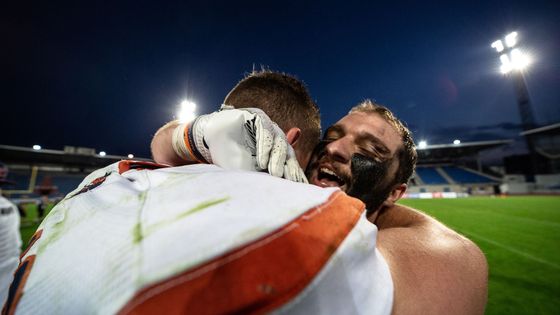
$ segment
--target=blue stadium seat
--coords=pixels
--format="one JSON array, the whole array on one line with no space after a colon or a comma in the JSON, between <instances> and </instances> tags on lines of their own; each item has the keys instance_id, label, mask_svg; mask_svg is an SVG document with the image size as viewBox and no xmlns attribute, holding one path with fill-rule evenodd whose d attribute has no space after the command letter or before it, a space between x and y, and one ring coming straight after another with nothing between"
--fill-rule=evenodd
<instances>
[{"instance_id":1,"label":"blue stadium seat","mask_svg":"<svg viewBox=\"0 0 560 315\"><path fill-rule=\"evenodd\" d=\"M495 183L495 181L489 178L467 170L454 166L444 166L442 168L448 176L456 182L460 184L466 184L487 183Z\"/></svg>"},{"instance_id":2,"label":"blue stadium seat","mask_svg":"<svg viewBox=\"0 0 560 315\"><path fill-rule=\"evenodd\" d=\"M449 184L446 179L439 174L435 168L436 167L417 167L416 169L416 173L419 178L425 183L423 184L431 185L435 185L442 184L446 185Z\"/></svg>"},{"instance_id":3,"label":"blue stadium seat","mask_svg":"<svg viewBox=\"0 0 560 315\"><path fill-rule=\"evenodd\" d=\"M16 183L13 185L8 185L8 186L3 188L3 189L8 190L27 190L29 186L29 181L31 176L31 172L29 169L28 171L20 170L14 171L10 170L7 179L10 181Z\"/></svg>"},{"instance_id":4,"label":"blue stadium seat","mask_svg":"<svg viewBox=\"0 0 560 315\"><path fill-rule=\"evenodd\" d=\"M59 194L65 195L76 188L81 182L85 178L85 174L83 175L68 174L60 173L51 173L39 172L37 179L37 185L41 185L42 181L46 176L50 176L52 185L57 187L57 190Z\"/></svg>"},{"instance_id":5,"label":"blue stadium seat","mask_svg":"<svg viewBox=\"0 0 560 315\"><path fill-rule=\"evenodd\" d=\"M52 177L53 181L53 184L57 186L59 192L65 195L72 191L73 190L81 183L85 176L86 175L79 175L81 176L73 175L58 175Z\"/></svg>"},{"instance_id":6,"label":"blue stadium seat","mask_svg":"<svg viewBox=\"0 0 560 315\"><path fill-rule=\"evenodd\" d=\"M37 187L42 184L45 177L49 176L51 180L50 184L58 189L53 193L56 195L66 195L77 187L81 182L85 178L86 174L68 174L56 172L49 172L39 171L35 183ZM16 183L3 188L7 191L15 190L24 191L28 189L31 176L31 171L18 170L14 171L9 171L8 180ZM39 197L39 194L35 191L32 192L11 194L12 198L26 197L33 198Z\"/></svg>"}]
</instances>

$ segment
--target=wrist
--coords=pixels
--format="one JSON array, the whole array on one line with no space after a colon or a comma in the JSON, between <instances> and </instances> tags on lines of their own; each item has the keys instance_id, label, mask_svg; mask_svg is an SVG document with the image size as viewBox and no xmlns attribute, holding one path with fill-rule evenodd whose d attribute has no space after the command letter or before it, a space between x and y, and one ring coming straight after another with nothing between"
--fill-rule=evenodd
<instances>
[{"instance_id":1,"label":"wrist","mask_svg":"<svg viewBox=\"0 0 560 315\"><path fill-rule=\"evenodd\" d=\"M184 123L177 126L174 130L172 136L172 146L175 153L181 160L189 162L208 163L212 160L207 159L197 148L197 145L204 146L204 141L201 137L200 141L196 141L193 132L196 127L196 123L201 121L198 119L204 117L199 117L194 121L190 123ZM198 125L199 129L202 125Z\"/></svg>"},{"instance_id":2,"label":"wrist","mask_svg":"<svg viewBox=\"0 0 560 315\"><path fill-rule=\"evenodd\" d=\"M185 144L186 148L194 160L198 161L200 163L212 163L212 158L207 144L205 141L205 136L206 128L210 115L203 115L198 117L191 123L186 125L184 132L184 139L183 143Z\"/></svg>"}]
</instances>

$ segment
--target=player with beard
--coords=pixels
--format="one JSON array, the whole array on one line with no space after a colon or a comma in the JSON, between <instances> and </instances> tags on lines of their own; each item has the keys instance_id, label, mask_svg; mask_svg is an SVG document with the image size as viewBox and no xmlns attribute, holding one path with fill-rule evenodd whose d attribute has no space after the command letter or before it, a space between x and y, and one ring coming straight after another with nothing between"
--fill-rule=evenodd
<instances>
[{"instance_id":1,"label":"player with beard","mask_svg":"<svg viewBox=\"0 0 560 315\"><path fill-rule=\"evenodd\" d=\"M327 148L332 140L323 140L316 148L312 156L313 159L308 166L306 174L312 184L323 187L339 187L349 195L357 198L361 200L366 204L368 218L376 213L379 208L388 197L392 190L390 183L386 184L383 180L387 178L391 160L383 161L368 157L360 153L356 153L352 156L350 164L350 172L346 172L341 170L337 170L333 165L337 161L331 161L330 156L327 152Z\"/></svg>"},{"instance_id":2,"label":"player with beard","mask_svg":"<svg viewBox=\"0 0 560 315\"><path fill-rule=\"evenodd\" d=\"M315 149L306 171L306 175L311 183L323 187L337 186L348 194L361 200L366 204L368 217L373 223L382 205L391 206L396 201L401 198L407 187L408 180L412 176L417 158L415 146L410 131L385 107L367 100L352 108L348 115L332 126L328 128L322 140Z\"/></svg>"},{"instance_id":3,"label":"player with beard","mask_svg":"<svg viewBox=\"0 0 560 315\"><path fill-rule=\"evenodd\" d=\"M376 224L379 230L377 247L388 261L395 285L395 297L392 314L483 314L487 298L487 265L485 257L475 244L430 217L413 209L395 204L403 195L414 169L417 157L413 140L408 129L385 107L367 100L352 108L348 115L327 129L322 141L316 148L306 172L310 183L323 187L337 186L351 196L358 198L367 205L367 219Z\"/></svg>"},{"instance_id":4,"label":"player with beard","mask_svg":"<svg viewBox=\"0 0 560 315\"><path fill-rule=\"evenodd\" d=\"M395 204L406 191L408 180L412 174L416 163L415 147L409 131L388 109L370 101L365 101L352 109L350 113L328 129L322 141L316 148L306 173L310 183L322 187L337 187L367 204L367 218L379 228L377 247L388 261L395 286L393 314L480 314L484 312L487 296L487 264L484 256L475 244L433 219L413 209ZM170 139L162 141L169 147ZM157 162L157 152L153 152ZM183 159L182 163L192 162Z\"/></svg>"}]
</instances>

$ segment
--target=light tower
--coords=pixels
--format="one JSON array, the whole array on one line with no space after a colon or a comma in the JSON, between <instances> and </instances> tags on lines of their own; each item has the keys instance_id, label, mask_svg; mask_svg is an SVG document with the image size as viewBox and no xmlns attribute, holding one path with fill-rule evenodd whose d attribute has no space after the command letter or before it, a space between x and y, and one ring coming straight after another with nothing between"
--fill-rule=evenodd
<instances>
[{"instance_id":1,"label":"light tower","mask_svg":"<svg viewBox=\"0 0 560 315\"><path fill-rule=\"evenodd\" d=\"M523 74L523 70L528 66L530 62L529 57L525 54L517 47L518 39L518 32L512 32L504 37L504 41L500 40L497 40L492 43L491 47L496 49L500 57L501 65L500 69L502 73L512 78L514 84L519 111L521 118L523 130L526 131L536 127L530 99Z\"/></svg>"},{"instance_id":2,"label":"light tower","mask_svg":"<svg viewBox=\"0 0 560 315\"><path fill-rule=\"evenodd\" d=\"M500 39L495 41L490 45L498 52L501 63L500 69L503 74L512 78L514 84L519 112L521 117L522 127L524 131L534 129L536 126L531 103L529 94L523 74L523 70L530 64L530 58L519 49L518 45L518 32L512 32L505 36L503 41ZM524 136L529 153L531 173L534 175L537 169L537 158L533 141L530 136Z\"/></svg>"}]
</instances>

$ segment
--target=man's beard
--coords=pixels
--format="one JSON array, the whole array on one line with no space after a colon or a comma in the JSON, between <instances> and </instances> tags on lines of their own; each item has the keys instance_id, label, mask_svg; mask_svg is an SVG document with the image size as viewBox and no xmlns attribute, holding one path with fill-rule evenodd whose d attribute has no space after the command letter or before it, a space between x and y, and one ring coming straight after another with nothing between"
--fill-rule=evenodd
<instances>
[{"instance_id":1,"label":"man's beard","mask_svg":"<svg viewBox=\"0 0 560 315\"><path fill-rule=\"evenodd\" d=\"M357 153L352 156L351 165L351 175L339 172L336 174L347 183L346 193L351 196L359 199L365 203L367 210L366 215L369 216L377 211L382 204L387 198L392 190L391 180L387 182L388 170L392 160L379 162L372 158ZM321 141L313 151L311 160L305 172L309 179L313 170L317 168L324 158L326 154L326 146L329 141Z\"/></svg>"},{"instance_id":2,"label":"man's beard","mask_svg":"<svg viewBox=\"0 0 560 315\"><path fill-rule=\"evenodd\" d=\"M358 198L366 204L366 215L369 216L377 211L389 195L392 190L392 185L387 181L388 171L391 160L379 162L372 158L359 154L353 154L351 162L351 167L352 179L347 191L348 195Z\"/></svg>"}]
</instances>

